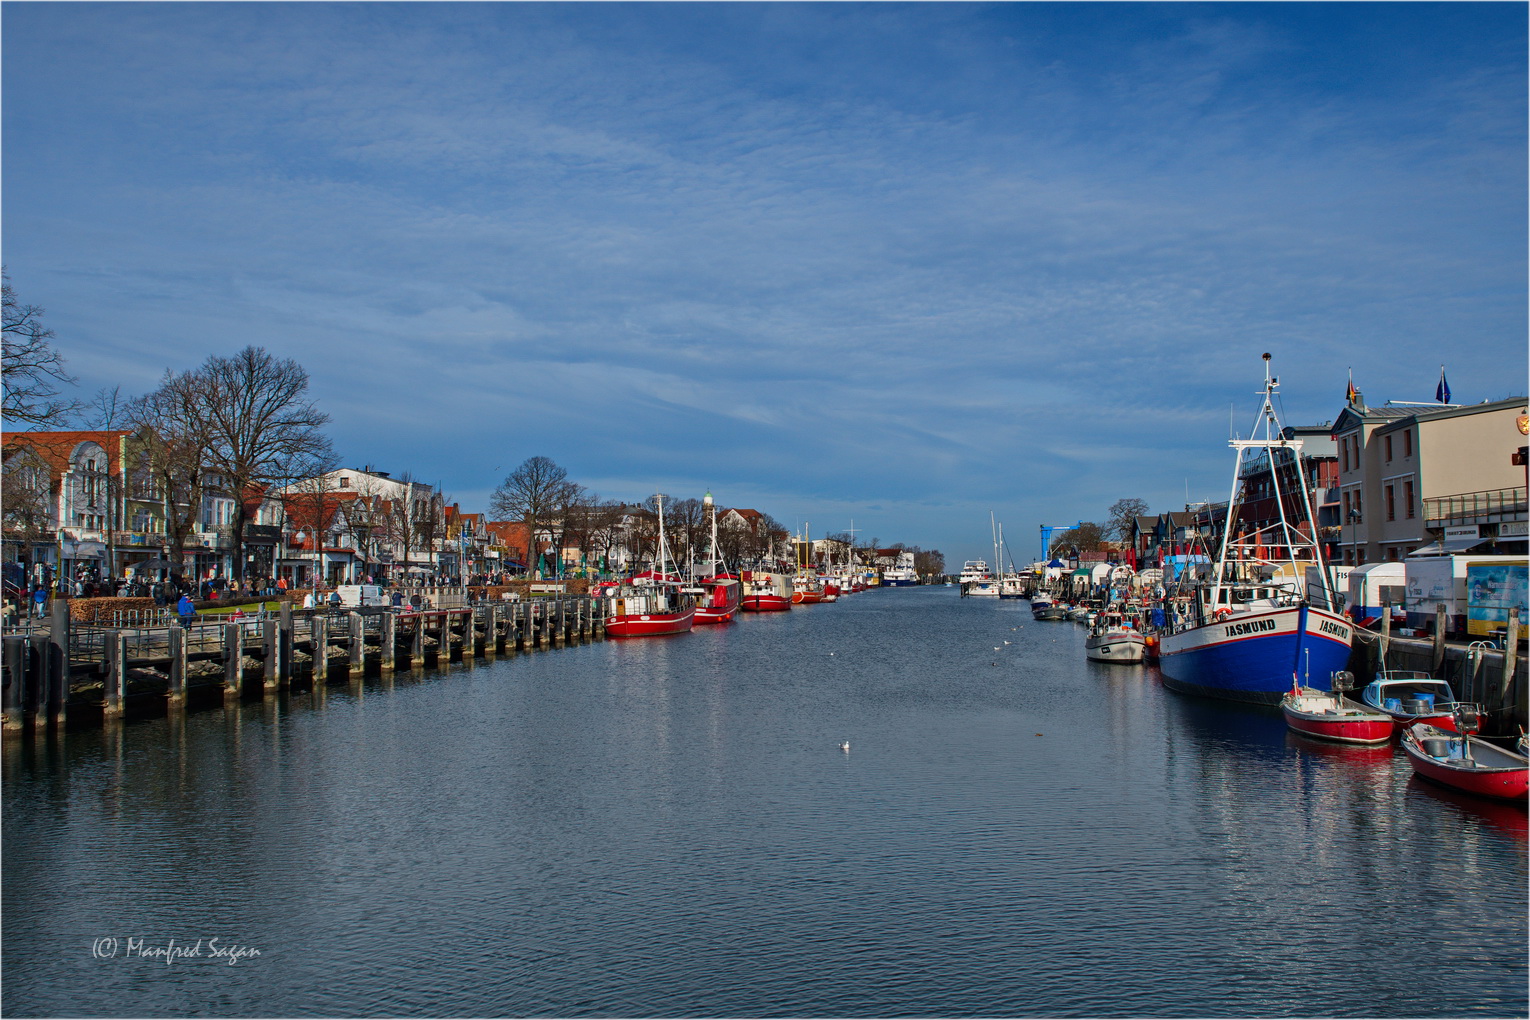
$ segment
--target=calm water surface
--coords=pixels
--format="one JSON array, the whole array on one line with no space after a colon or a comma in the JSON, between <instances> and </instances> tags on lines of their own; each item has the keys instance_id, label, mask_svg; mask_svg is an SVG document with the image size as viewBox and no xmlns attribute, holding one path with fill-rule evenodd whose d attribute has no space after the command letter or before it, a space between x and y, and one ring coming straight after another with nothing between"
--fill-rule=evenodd
<instances>
[{"instance_id":1,"label":"calm water surface","mask_svg":"<svg viewBox=\"0 0 1530 1020\"><path fill-rule=\"evenodd\" d=\"M1330 748L1289 735L1277 714L1188 699L1164 690L1149 668L1087 664L1079 625L1032 622L1027 603L958 598L955 588L883 590L674 638L602 643L308 694L7 748L3 829L4 1011L9 1016L1331 1016L1524 1016L1527 1010L1526 813L1452 796L1413 779L1399 751ZM141 950L204 943L200 959L131 956L130 937ZM210 956L211 939L260 952L232 965Z\"/></svg>"}]
</instances>

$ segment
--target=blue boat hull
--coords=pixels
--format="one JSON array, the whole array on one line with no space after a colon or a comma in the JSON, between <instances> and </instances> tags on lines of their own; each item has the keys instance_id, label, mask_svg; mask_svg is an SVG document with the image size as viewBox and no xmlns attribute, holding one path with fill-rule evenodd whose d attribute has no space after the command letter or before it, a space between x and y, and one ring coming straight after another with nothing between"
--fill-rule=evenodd
<instances>
[{"instance_id":1,"label":"blue boat hull","mask_svg":"<svg viewBox=\"0 0 1530 1020\"><path fill-rule=\"evenodd\" d=\"M1297 679L1305 686L1328 690L1331 674L1347 666L1353 626L1341 616L1305 607L1291 607L1235 616L1160 639L1160 669L1165 685L1180 692L1276 706Z\"/></svg>"}]
</instances>

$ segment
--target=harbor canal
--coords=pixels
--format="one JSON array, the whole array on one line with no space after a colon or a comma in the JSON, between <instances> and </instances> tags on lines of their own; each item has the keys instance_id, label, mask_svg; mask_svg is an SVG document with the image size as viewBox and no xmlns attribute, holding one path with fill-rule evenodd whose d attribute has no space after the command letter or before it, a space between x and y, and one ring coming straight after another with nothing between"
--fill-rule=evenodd
<instances>
[{"instance_id":1,"label":"harbor canal","mask_svg":"<svg viewBox=\"0 0 1530 1020\"><path fill-rule=\"evenodd\" d=\"M480 664L327 686L219 709L6 744L3 839L5 978L0 1004L8 1016L1248 1016L1459 1017L1527 1014L1526 812L1452 794L1416 779L1398 750L1328 747L1289 734L1278 712L1189 699L1165 690L1150 667L1086 663L1081 626L1033 621L1025 601L962 599L953 587L883 590L664 639L601 642Z\"/></svg>"}]
</instances>

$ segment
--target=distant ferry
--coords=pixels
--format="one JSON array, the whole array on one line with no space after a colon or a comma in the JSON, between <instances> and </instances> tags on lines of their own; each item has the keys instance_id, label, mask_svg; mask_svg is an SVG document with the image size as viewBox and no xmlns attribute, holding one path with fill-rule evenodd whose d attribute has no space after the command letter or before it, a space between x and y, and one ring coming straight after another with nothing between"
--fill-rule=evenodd
<instances>
[{"instance_id":1,"label":"distant ferry","mask_svg":"<svg viewBox=\"0 0 1530 1020\"><path fill-rule=\"evenodd\" d=\"M882 585L887 586L913 586L918 584L918 575L914 565L914 553L900 550L895 566L882 570Z\"/></svg>"},{"instance_id":2,"label":"distant ferry","mask_svg":"<svg viewBox=\"0 0 1530 1020\"><path fill-rule=\"evenodd\" d=\"M969 583L990 579L991 575L986 560L970 560L965 562L963 569L959 577L959 583L965 585Z\"/></svg>"}]
</instances>

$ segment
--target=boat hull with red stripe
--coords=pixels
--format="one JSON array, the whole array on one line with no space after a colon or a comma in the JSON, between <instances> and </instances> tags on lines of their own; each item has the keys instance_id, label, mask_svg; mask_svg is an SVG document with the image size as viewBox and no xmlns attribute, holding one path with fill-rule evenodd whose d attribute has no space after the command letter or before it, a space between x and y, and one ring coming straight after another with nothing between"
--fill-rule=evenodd
<instances>
[{"instance_id":1,"label":"boat hull with red stripe","mask_svg":"<svg viewBox=\"0 0 1530 1020\"><path fill-rule=\"evenodd\" d=\"M663 636L691 632L697 611L693 608L673 613L627 614L608 617L605 624L605 636L615 638Z\"/></svg>"},{"instance_id":2,"label":"boat hull with red stripe","mask_svg":"<svg viewBox=\"0 0 1530 1020\"><path fill-rule=\"evenodd\" d=\"M1416 774L1424 778L1473 795L1526 803L1527 785L1530 781L1530 760L1478 738L1415 722L1403 731L1401 743Z\"/></svg>"},{"instance_id":3,"label":"boat hull with red stripe","mask_svg":"<svg viewBox=\"0 0 1530 1020\"><path fill-rule=\"evenodd\" d=\"M591 594L603 602L605 636L615 638L663 636L690 632L695 621L696 607L694 600L679 591L677 583L665 581L640 584L606 582Z\"/></svg>"},{"instance_id":4,"label":"boat hull with red stripe","mask_svg":"<svg viewBox=\"0 0 1530 1020\"><path fill-rule=\"evenodd\" d=\"M774 612L787 611L792 608L793 585L790 576L782 574L763 571L742 571L743 591L740 608L748 612Z\"/></svg>"},{"instance_id":5,"label":"boat hull with red stripe","mask_svg":"<svg viewBox=\"0 0 1530 1020\"><path fill-rule=\"evenodd\" d=\"M1300 604L1231 613L1204 625L1161 636L1159 645L1161 674L1165 685L1180 692L1276 706L1291 688L1293 674L1325 678L1344 668L1350 655L1352 624L1341 615Z\"/></svg>"},{"instance_id":6,"label":"boat hull with red stripe","mask_svg":"<svg viewBox=\"0 0 1530 1020\"><path fill-rule=\"evenodd\" d=\"M731 575L721 575L699 581L700 600L696 610L695 622L699 624L719 624L731 621L740 607L742 599L742 586L739 579Z\"/></svg>"},{"instance_id":7,"label":"boat hull with red stripe","mask_svg":"<svg viewBox=\"0 0 1530 1020\"><path fill-rule=\"evenodd\" d=\"M1290 729L1305 736L1333 742L1362 745L1379 745L1389 743L1395 730L1392 717L1332 692L1305 687L1290 692L1282 699L1281 708Z\"/></svg>"}]
</instances>

